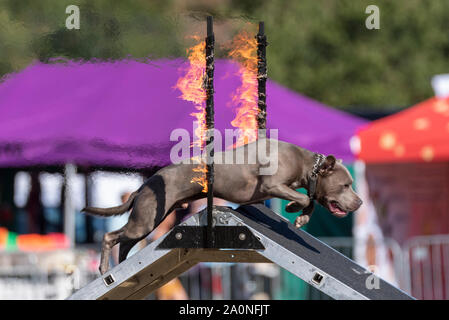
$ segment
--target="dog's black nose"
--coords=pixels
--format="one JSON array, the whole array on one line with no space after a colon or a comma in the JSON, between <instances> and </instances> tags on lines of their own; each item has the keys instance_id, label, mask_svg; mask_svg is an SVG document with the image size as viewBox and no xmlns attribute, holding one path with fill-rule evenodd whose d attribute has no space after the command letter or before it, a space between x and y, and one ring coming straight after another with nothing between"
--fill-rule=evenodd
<instances>
[{"instance_id":1,"label":"dog's black nose","mask_svg":"<svg viewBox=\"0 0 449 320\"><path fill-rule=\"evenodd\" d=\"M357 210L358 210L363 203L363 201L359 198L355 199L352 203L352 210L349 210L353 212Z\"/></svg>"}]
</instances>

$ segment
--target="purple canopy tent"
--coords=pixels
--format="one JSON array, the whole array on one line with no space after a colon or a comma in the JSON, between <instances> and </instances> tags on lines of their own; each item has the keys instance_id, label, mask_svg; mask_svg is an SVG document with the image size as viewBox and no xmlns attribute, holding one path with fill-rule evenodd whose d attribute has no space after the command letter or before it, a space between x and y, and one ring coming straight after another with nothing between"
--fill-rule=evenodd
<instances>
[{"instance_id":1,"label":"purple canopy tent","mask_svg":"<svg viewBox=\"0 0 449 320\"><path fill-rule=\"evenodd\" d=\"M65 178L68 186L76 171L75 165L126 168L145 168L170 164L170 149L176 142L170 142L170 133L177 128L185 128L192 134L194 118L189 114L195 110L192 104L179 98L181 92L173 87L187 64L182 60L163 60L147 63L128 60L115 62L87 63L70 62L53 64L36 63L17 74L9 75L0 85L0 167L19 167L65 165ZM267 129L279 129L279 139L325 154L332 154L347 161L353 160L348 141L358 127L365 122L361 119L330 108L280 86L272 81L267 81ZM221 131L226 128L232 128L230 123L236 114L228 105L231 93L239 86L238 65L232 61L220 60L215 63L215 128ZM66 192L64 214L64 231L73 245L75 234L75 216L70 192Z\"/></svg>"},{"instance_id":2,"label":"purple canopy tent","mask_svg":"<svg viewBox=\"0 0 449 320\"><path fill-rule=\"evenodd\" d=\"M179 60L162 60L145 63L130 60L113 62L72 62L49 64L36 63L17 74L11 75L0 84L0 167L17 167L39 165L60 165L70 163L81 165L142 168L169 164L170 149L176 142L170 142L170 133L177 128L183 128L192 133L194 118L189 114L194 111L193 105L180 99L180 91L173 88L186 65L186 61ZM332 154L347 161L354 160L348 142L357 127L365 122L361 119L328 107L283 87L269 80L267 86L267 129L279 129L279 139L325 154ZM240 85L237 63L226 60L217 60L215 68L215 127L222 132L226 128L232 128L230 123L236 114L228 105L231 93Z\"/></svg>"}]
</instances>

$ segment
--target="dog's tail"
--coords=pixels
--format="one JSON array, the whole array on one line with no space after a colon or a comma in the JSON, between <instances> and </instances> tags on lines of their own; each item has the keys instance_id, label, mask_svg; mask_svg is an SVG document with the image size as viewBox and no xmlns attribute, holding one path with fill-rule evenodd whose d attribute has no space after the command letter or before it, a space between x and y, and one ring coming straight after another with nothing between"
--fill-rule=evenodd
<instances>
[{"instance_id":1,"label":"dog's tail","mask_svg":"<svg viewBox=\"0 0 449 320\"><path fill-rule=\"evenodd\" d=\"M123 214L128 211L131 207L137 194L138 194L138 191L136 191L131 194L126 202L118 206L109 208L105 208L87 207L83 208L82 211L87 213L99 216L114 216Z\"/></svg>"}]
</instances>

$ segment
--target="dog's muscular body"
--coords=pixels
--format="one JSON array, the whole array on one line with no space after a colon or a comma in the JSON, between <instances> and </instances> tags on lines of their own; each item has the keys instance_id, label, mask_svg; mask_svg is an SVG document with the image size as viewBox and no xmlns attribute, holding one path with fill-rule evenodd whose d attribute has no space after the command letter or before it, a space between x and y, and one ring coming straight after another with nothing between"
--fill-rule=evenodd
<instances>
[{"instance_id":1,"label":"dog's muscular body","mask_svg":"<svg viewBox=\"0 0 449 320\"><path fill-rule=\"evenodd\" d=\"M196 164L175 164L163 168L147 180L137 191L133 192L126 203L114 208L98 208L88 207L83 210L94 215L109 216L122 214L132 208L128 223L119 230L104 234L100 271L103 275L108 270L110 249L120 242L119 261L123 261L132 247L139 241L144 238L161 223L168 213L186 203L206 196L199 184L191 182L192 178L198 177L199 173L192 171ZM215 164L214 196L232 202L240 204L251 204L275 197L291 201L285 209L289 212L297 212L305 208L303 214L296 219L296 226L300 227L308 222L313 210L309 197L294 190L302 187L307 188L309 184L310 174L316 162L314 153L289 143L278 141L278 171L272 175L261 175L259 170L261 166L257 160L255 164ZM357 210L362 202L352 189L352 179L347 169L332 156L327 156L318 169L318 178L316 188L316 200L334 214L339 217L346 216L347 212ZM246 145L241 147L245 153L254 151ZM215 158L224 157L226 153L216 153ZM225 152L235 152L231 150Z\"/></svg>"}]
</instances>

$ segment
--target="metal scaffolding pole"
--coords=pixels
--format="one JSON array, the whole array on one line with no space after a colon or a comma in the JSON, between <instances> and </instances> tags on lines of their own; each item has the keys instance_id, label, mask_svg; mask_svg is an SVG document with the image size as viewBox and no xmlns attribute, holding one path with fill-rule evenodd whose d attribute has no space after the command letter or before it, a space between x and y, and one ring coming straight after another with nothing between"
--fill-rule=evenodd
<instances>
[{"instance_id":1,"label":"metal scaffolding pole","mask_svg":"<svg viewBox=\"0 0 449 320\"><path fill-rule=\"evenodd\" d=\"M76 165L68 163L64 167L64 179L65 187L64 210L64 233L68 238L70 242L70 247L74 248L75 242L75 211L73 195L73 186L74 180L76 173Z\"/></svg>"},{"instance_id":2,"label":"metal scaffolding pole","mask_svg":"<svg viewBox=\"0 0 449 320\"><path fill-rule=\"evenodd\" d=\"M259 31L256 36L257 42L257 51L258 71L257 75L258 85L258 113L257 118L259 133L259 138L266 137L266 87L267 75L266 52L266 48L267 44L266 37L264 31L264 22L259 22Z\"/></svg>"},{"instance_id":3,"label":"metal scaffolding pole","mask_svg":"<svg viewBox=\"0 0 449 320\"><path fill-rule=\"evenodd\" d=\"M206 77L205 81L206 89L206 117L207 139L206 143L207 159L207 218L208 219L206 241L205 247L211 248L214 247L213 221L212 217L213 209L213 193L214 171L214 94L214 44L213 21L212 16L207 16L207 36L205 40L206 44Z\"/></svg>"}]
</instances>

